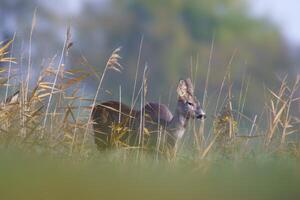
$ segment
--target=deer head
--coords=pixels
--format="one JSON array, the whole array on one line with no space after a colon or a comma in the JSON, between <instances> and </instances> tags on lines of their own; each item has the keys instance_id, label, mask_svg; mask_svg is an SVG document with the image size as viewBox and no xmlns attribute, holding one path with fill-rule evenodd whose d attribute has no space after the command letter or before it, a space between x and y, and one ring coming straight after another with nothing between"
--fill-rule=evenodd
<instances>
[{"instance_id":1,"label":"deer head","mask_svg":"<svg viewBox=\"0 0 300 200\"><path fill-rule=\"evenodd\" d=\"M194 96L194 88L191 80L189 78L185 80L180 80L177 88L178 100L178 105L177 112L182 115L187 119L192 118L202 119L206 118L205 112L202 109L198 100L196 96Z\"/></svg>"}]
</instances>

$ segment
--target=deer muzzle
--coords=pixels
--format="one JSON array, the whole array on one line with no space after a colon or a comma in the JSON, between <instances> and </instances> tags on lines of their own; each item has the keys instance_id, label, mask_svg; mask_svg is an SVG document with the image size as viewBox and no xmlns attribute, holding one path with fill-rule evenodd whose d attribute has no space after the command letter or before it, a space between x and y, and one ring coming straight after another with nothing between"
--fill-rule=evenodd
<instances>
[{"instance_id":1,"label":"deer muzzle","mask_svg":"<svg viewBox=\"0 0 300 200\"><path fill-rule=\"evenodd\" d=\"M205 119L206 117L206 113L201 109L199 109L196 113L196 118L199 119Z\"/></svg>"}]
</instances>

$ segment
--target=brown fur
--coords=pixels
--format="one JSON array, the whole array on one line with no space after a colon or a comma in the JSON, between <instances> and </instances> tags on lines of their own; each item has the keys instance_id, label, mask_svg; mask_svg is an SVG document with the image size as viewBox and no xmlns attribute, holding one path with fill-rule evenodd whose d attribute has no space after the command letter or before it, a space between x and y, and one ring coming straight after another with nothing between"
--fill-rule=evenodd
<instances>
[{"instance_id":1,"label":"brown fur","mask_svg":"<svg viewBox=\"0 0 300 200\"><path fill-rule=\"evenodd\" d=\"M110 147L112 142L111 139L111 134L113 130L113 125L121 124L122 126L127 127L132 127L135 120L134 119L138 116L140 112L139 111L131 110L127 105L114 101L108 101L95 106L92 113L92 118L94 122L95 142L98 148L103 149L107 147Z\"/></svg>"}]
</instances>

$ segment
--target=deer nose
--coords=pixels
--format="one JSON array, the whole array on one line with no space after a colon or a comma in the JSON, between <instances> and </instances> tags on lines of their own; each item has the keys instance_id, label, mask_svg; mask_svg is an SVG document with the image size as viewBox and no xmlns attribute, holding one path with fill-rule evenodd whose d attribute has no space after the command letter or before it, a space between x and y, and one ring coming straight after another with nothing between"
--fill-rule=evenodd
<instances>
[{"instance_id":1,"label":"deer nose","mask_svg":"<svg viewBox=\"0 0 300 200\"><path fill-rule=\"evenodd\" d=\"M206 114L202 109L197 113L196 118L199 119L205 119L206 118Z\"/></svg>"}]
</instances>

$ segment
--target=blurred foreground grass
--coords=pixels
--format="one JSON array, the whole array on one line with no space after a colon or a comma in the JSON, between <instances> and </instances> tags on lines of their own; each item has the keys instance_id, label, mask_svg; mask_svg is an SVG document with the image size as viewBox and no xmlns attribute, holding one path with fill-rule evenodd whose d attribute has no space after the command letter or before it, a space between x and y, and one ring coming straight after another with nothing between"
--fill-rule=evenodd
<instances>
[{"instance_id":1,"label":"blurred foreground grass","mask_svg":"<svg viewBox=\"0 0 300 200\"><path fill-rule=\"evenodd\" d=\"M299 187L300 181L300 162L291 158L278 158L262 155L252 159L238 160L229 160L225 159L213 160L205 159L196 164L182 160L172 163L155 162L151 159L147 159L137 162L133 157L124 161L117 159L117 155L125 152L115 151L96 154L87 160L82 160L78 158L59 158L44 154L30 154L17 150L2 149L0 155L0 189L1 199L229 199L300 199L300 193Z\"/></svg>"}]
</instances>

